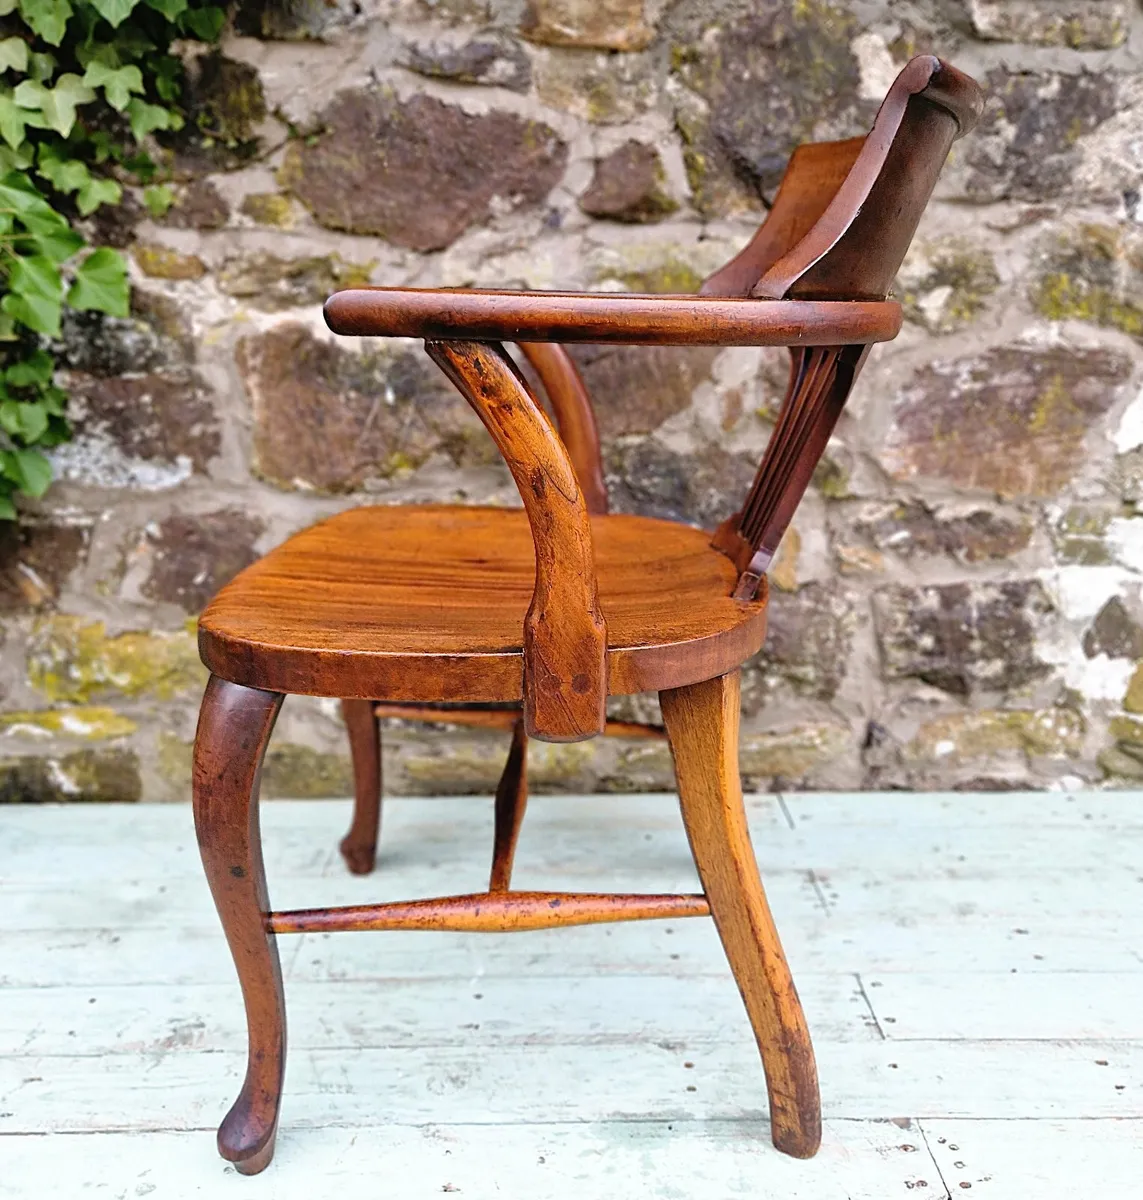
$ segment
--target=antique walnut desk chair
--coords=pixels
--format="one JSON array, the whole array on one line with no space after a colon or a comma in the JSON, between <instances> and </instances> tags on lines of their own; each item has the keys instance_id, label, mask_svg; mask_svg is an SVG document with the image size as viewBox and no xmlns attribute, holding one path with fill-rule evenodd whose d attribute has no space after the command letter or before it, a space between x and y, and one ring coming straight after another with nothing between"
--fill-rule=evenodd
<instances>
[{"instance_id":1,"label":"antique walnut desk chair","mask_svg":"<svg viewBox=\"0 0 1143 1200\"><path fill-rule=\"evenodd\" d=\"M512 471L524 509L443 506L367 507L344 512L290 538L223 588L201 616L199 650L211 674L202 705L194 759L194 813L204 866L238 970L248 1020L249 1056L244 1086L218 1131L220 1153L246 1174L264 1169L273 1153L284 1071L285 1011L276 934L317 930L524 930L602 921L712 915L762 1053L775 1146L793 1156L810 1157L820 1144L820 1106L814 1058L806 1024L762 888L747 830L738 771L739 667L763 645L767 606L766 571L872 344L895 337L902 315L887 295L953 141L979 119L983 99L976 83L931 55L912 59L894 83L867 137L797 149L765 223L743 251L690 297L369 288L339 292L326 303L326 320L337 334L424 337L428 353L478 412ZM432 704L477 705L475 720L515 727L512 750L496 802L492 877L488 892L412 902L274 912L269 910L256 799L262 756L285 693L340 697L345 703L358 777L356 821L343 849L359 871L372 867L378 812L377 710L442 717ZM561 342L785 346L792 357L788 394L745 503L713 535L662 520L608 514L590 400ZM676 769L682 815L704 891L695 895L584 894L510 891L510 865L524 807L524 735L565 742L607 732L606 697L657 689ZM501 342L518 342L550 398L558 434Z\"/></svg>"}]
</instances>

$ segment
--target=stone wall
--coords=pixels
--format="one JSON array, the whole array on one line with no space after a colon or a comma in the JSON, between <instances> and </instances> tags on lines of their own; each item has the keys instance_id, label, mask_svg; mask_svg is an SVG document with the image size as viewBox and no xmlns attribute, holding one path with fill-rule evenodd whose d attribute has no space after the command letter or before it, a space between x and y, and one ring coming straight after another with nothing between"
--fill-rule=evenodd
<instances>
[{"instance_id":1,"label":"stone wall","mask_svg":"<svg viewBox=\"0 0 1143 1200\"><path fill-rule=\"evenodd\" d=\"M1130 0L267 0L240 5L222 51L191 62L196 130L167 147L178 202L158 221L133 197L98 218L96 236L128 250L135 289L132 319L76 318L61 339L78 436L55 456L61 481L23 525L0 532L0 800L185 798L196 707L204 677L194 650L194 616L218 584L289 533L346 505L426 499L516 503L512 483L476 419L414 344L334 341L321 326L320 300L348 282L680 291L692 288L750 236L796 142L862 132L899 66L915 51L937 50L988 85L984 125L957 149L897 285L909 318L898 341L876 350L776 563L769 644L746 670L743 771L751 787L995 788L1137 781L1143 773L1143 291L1143 10ZM583 349L577 355L597 400L614 507L711 525L736 505L765 442L786 375L779 356L743 349ZM447 728L387 727L387 789L400 793L492 790L506 739ZM283 796L347 794L350 777L335 702L289 701L268 758L265 792ZM669 760L660 744L603 741L533 748L532 775L538 790L669 788ZM619 713L654 712L651 698L619 702Z\"/></svg>"}]
</instances>

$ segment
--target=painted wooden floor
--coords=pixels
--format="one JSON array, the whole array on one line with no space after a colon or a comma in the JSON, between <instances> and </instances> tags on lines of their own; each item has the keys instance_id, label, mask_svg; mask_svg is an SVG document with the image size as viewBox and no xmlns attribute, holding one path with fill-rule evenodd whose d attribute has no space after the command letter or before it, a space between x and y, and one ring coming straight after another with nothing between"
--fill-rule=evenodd
<instances>
[{"instance_id":1,"label":"painted wooden floor","mask_svg":"<svg viewBox=\"0 0 1143 1200\"><path fill-rule=\"evenodd\" d=\"M744 1014L707 919L499 935L345 934L283 938L291 1046L277 1159L262 1177L242 1179L215 1156L213 1130L237 1091L245 1060L240 996L195 851L189 807L0 808L0 1197L426 1198L436 1197L604 1200L744 1197L873 1200L902 1196L1116 1200L1143 1195L1143 796L1127 794L951 796L762 796L749 801L754 842L816 1042L825 1116L824 1148L813 1162L790 1161L769 1146L763 1079ZM270 802L262 811L272 898L278 908L457 893L485 886L490 842L490 800L387 800L380 871L365 880L345 874L334 846L348 818L348 802ZM536 798L525 821L515 885L591 890L697 889L673 796Z\"/></svg>"}]
</instances>

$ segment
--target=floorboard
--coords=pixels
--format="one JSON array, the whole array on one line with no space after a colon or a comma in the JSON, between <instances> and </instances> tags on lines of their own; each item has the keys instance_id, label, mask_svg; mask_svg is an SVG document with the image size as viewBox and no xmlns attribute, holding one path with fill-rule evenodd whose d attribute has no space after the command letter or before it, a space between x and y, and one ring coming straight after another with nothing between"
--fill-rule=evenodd
<instances>
[{"instance_id":1,"label":"floorboard","mask_svg":"<svg viewBox=\"0 0 1143 1200\"><path fill-rule=\"evenodd\" d=\"M826 1122L822 1153L810 1163L785 1159L769 1146L763 1078L743 1010L711 923L703 919L555 930L518 935L354 934L281 937L291 1044L278 1157L263 1177L242 1179L216 1157L212 1136L244 1073L244 1022L234 973L202 876L187 806L11 807L0 813L0 1197L308 1197L441 1196L575 1200L745 1197L880 1200L897 1196L1126 1200L1141 1194L1143 1148L1143 796L1052 792L1035 795L786 795L749 798L752 836L816 1043ZM474 799L387 801L381 860L373 877L349 877L335 849L350 813L347 801L268 803L263 818L271 896L276 907L365 902L479 889L485 883L491 836L491 801ZM586 890L691 890L697 886L674 796L537 797L523 827L515 884Z\"/></svg>"}]
</instances>

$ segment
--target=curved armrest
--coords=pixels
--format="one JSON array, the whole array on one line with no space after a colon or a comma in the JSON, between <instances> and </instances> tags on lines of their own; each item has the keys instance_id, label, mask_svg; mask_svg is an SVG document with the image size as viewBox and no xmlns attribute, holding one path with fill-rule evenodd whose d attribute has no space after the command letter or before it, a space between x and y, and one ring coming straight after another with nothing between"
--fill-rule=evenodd
<instances>
[{"instance_id":1,"label":"curved armrest","mask_svg":"<svg viewBox=\"0 0 1143 1200\"><path fill-rule=\"evenodd\" d=\"M375 287L343 290L329 297L324 308L325 321L336 334L416 337L434 341L456 339L487 341L788 346L840 346L893 340L903 320L899 304L891 301L866 302L762 300L746 297L637 295L622 293L521 292L466 289L416 289Z\"/></svg>"},{"instance_id":2,"label":"curved armrest","mask_svg":"<svg viewBox=\"0 0 1143 1200\"><path fill-rule=\"evenodd\" d=\"M604 731L607 690L606 624L599 608L589 514L570 457L554 428L501 346L469 341L429 341L425 350L473 406L498 446L517 484L531 526L536 552L536 583L523 631L525 729L530 734L551 741L577 741Z\"/></svg>"}]
</instances>

